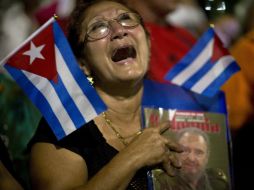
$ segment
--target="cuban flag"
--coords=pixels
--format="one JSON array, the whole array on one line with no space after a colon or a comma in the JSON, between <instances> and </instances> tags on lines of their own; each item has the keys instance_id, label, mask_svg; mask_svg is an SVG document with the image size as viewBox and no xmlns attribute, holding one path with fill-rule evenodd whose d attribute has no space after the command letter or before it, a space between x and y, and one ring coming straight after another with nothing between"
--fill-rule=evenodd
<instances>
[{"instance_id":1,"label":"cuban flag","mask_svg":"<svg viewBox=\"0 0 254 190\"><path fill-rule=\"evenodd\" d=\"M213 28L209 28L203 35L196 43L192 49L165 75L165 79L175 84L192 91L209 97L212 97L219 91L221 86L229 79L231 75L240 70L239 66L237 64L234 59L230 54L227 49L224 48L222 43L216 34Z\"/></svg>"},{"instance_id":2,"label":"cuban flag","mask_svg":"<svg viewBox=\"0 0 254 190\"><path fill-rule=\"evenodd\" d=\"M98 95L96 91L90 84L79 66L65 37L63 32L54 18L51 18L33 34L19 47L15 50L0 63L16 81L37 107L45 118L52 129L58 140L63 138L94 118L106 109L105 105Z\"/></svg>"}]
</instances>

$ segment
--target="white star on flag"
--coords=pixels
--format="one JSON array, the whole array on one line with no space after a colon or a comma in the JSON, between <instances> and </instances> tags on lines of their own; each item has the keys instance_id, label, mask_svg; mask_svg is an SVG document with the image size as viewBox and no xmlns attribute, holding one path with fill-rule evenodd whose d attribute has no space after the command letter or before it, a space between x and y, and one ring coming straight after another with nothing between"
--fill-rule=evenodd
<instances>
[{"instance_id":1,"label":"white star on flag","mask_svg":"<svg viewBox=\"0 0 254 190\"><path fill-rule=\"evenodd\" d=\"M30 56L30 64L29 62L30 66L36 58L43 59L45 59L41 53L42 49L44 48L45 44L38 47L37 48L31 40L30 48L31 49L23 53L23 55L27 55Z\"/></svg>"}]
</instances>

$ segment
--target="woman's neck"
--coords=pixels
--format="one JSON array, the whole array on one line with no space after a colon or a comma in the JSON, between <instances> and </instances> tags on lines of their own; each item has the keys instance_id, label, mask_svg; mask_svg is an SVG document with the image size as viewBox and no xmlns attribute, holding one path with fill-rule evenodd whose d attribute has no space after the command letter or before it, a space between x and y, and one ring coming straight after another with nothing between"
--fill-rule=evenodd
<instances>
[{"instance_id":1,"label":"woman's neck","mask_svg":"<svg viewBox=\"0 0 254 190\"><path fill-rule=\"evenodd\" d=\"M113 90L109 92L103 88L104 89L96 88L100 96L108 107L107 111L102 116L97 118L96 123L103 135L107 142L118 150L120 150L125 147L110 127L112 127L124 137L134 137L132 138L125 139L126 142L129 143L141 129L141 104L143 92L143 85L140 85L140 87L135 87L134 89L131 87L123 86L122 91L124 92L117 92L118 88L111 89ZM107 118L110 122L110 126L106 121Z\"/></svg>"},{"instance_id":2,"label":"woman's neck","mask_svg":"<svg viewBox=\"0 0 254 190\"><path fill-rule=\"evenodd\" d=\"M141 84L134 84L124 85L124 84L116 86L108 86L108 87L104 85L103 88L96 87L96 89L98 93L107 106L109 110L110 110L114 113L119 114L131 114L136 113L141 104L143 92L143 84L139 83Z\"/></svg>"}]
</instances>

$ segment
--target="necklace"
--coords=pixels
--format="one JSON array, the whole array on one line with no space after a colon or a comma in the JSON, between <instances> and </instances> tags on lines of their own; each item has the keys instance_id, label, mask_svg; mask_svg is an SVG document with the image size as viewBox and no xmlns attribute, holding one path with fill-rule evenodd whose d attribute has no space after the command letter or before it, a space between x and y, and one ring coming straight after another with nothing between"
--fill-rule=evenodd
<instances>
[{"instance_id":1,"label":"necklace","mask_svg":"<svg viewBox=\"0 0 254 190\"><path fill-rule=\"evenodd\" d=\"M108 119L105 112L103 112L102 115L107 125L108 126L112 129L118 139L126 146L128 145L128 142L125 140L130 138L132 137L140 135L142 132L140 129L138 132L137 132L133 134L126 137L124 137L113 127L112 122L110 119Z\"/></svg>"}]
</instances>

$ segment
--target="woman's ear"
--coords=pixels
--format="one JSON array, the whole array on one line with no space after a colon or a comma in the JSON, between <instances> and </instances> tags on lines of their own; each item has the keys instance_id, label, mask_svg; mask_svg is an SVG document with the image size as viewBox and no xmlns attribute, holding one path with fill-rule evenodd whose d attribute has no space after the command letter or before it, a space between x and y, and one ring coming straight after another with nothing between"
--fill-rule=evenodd
<instances>
[{"instance_id":1,"label":"woman's ear","mask_svg":"<svg viewBox=\"0 0 254 190\"><path fill-rule=\"evenodd\" d=\"M83 71L86 76L90 76L91 74L91 70L87 63L86 63L84 59L79 59L79 62L78 60L81 70L83 70Z\"/></svg>"},{"instance_id":2,"label":"woman's ear","mask_svg":"<svg viewBox=\"0 0 254 190\"><path fill-rule=\"evenodd\" d=\"M86 75L87 79L92 86L94 85L94 80L92 76L91 70L88 64L85 64L87 63L83 60L84 61L80 60L79 61L79 62L81 70L83 70L84 74Z\"/></svg>"}]
</instances>

